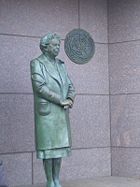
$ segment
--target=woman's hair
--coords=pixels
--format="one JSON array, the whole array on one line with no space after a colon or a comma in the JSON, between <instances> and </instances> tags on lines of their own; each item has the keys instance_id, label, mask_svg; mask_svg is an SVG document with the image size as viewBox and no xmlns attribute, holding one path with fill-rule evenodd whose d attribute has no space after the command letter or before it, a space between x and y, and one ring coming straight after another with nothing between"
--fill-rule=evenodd
<instances>
[{"instance_id":1,"label":"woman's hair","mask_svg":"<svg viewBox=\"0 0 140 187\"><path fill-rule=\"evenodd\" d=\"M60 41L61 40L60 36L55 33L48 33L47 35L43 36L40 40L40 48L43 53L44 49L45 48L46 48L48 44L49 44L52 39L56 39Z\"/></svg>"}]
</instances>

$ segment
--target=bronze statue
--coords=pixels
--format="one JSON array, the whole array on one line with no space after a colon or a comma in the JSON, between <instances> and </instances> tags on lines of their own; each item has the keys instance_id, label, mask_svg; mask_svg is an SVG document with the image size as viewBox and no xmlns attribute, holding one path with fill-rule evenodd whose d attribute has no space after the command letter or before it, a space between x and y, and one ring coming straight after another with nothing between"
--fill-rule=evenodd
<instances>
[{"instance_id":1,"label":"bronze statue","mask_svg":"<svg viewBox=\"0 0 140 187\"><path fill-rule=\"evenodd\" d=\"M60 46L60 37L56 34L51 33L41 38L40 43L40 47L42 54L38 57L31 61L31 77L34 96L34 103L35 125L35 140L36 144L37 158L42 159L44 167L47 180L47 187L62 187L59 180L59 176L60 170L62 157L68 156L71 152L71 137L69 119L69 108L71 108L73 104L75 96L75 90L71 81L67 73L64 62L56 58L59 52Z\"/></svg>"}]
</instances>

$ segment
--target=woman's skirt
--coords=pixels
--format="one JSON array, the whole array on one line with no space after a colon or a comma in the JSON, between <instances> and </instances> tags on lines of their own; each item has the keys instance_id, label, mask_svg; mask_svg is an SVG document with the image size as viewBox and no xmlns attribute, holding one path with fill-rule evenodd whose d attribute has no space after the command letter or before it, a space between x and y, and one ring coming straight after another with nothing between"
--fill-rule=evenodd
<instances>
[{"instance_id":1,"label":"woman's skirt","mask_svg":"<svg viewBox=\"0 0 140 187\"><path fill-rule=\"evenodd\" d=\"M40 159L46 159L57 158L66 157L71 155L71 148L69 147L65 147L63 148L52 149L42 150L38 150L37 153L37 158Z\"/></svg>"}]
</instances>

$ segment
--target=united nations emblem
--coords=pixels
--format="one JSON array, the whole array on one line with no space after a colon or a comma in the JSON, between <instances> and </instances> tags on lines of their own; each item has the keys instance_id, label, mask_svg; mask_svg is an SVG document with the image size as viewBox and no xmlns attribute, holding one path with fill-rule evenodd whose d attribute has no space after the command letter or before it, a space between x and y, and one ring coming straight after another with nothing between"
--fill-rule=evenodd
<instances>
[{"instance_id":1,"label":"united nations emblem","mask_svg":"<svg viewBox=\"0 0 140 187\"><path fill-rule=\"evenodd\" d=\"M95 52L95 45L94 41L88 32L82 29L75 29L71 31L66 35L66 37L64 43L64 48L66 53L70 60L77 64L84 64L90 61L90 60L93 56Z\"/></svg>"}]
</instances>

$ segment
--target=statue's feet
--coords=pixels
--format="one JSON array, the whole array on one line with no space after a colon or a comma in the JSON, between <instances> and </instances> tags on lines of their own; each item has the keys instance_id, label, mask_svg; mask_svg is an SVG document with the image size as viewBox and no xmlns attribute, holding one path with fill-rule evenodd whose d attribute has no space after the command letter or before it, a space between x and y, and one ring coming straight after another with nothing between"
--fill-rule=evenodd
<instances>
[{"instance_id":1,"label":"statue's feet","mask_svg":"<svg viewBox=\"0 0 140 187\"><path fill-rule=\"evenodd\" d=\"M55 180L54 183L54 187L62 187L59 180Z\"/></svg>"},{"instance_id":2,"label":"statue's feet","mask_svg":"<svg viewBox=\"0 0 140 187\"><path fill-rule=\"evenodd\" d=\"M48 180L46 187L55 187L54 182L49 182Z\"/></svg>"}]
</instances>

